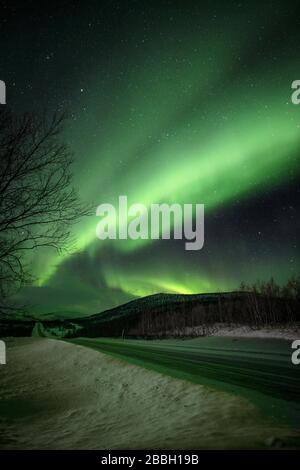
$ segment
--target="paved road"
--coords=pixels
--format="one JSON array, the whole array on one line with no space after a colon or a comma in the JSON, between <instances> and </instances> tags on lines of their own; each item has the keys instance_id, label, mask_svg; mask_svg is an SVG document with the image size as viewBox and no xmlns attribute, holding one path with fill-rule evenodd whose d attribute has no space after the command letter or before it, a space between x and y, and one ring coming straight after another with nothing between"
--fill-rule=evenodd
<instances>
[{"instance_id":1,"label":"paved road","mask_svg":"<svg viewBox=\"0 0 300 470\"><path fill-rule=\"evenodd\" d=\"M174 376L186 378L197 383L204 383L211 382L230 385L258 391L273 397L300 403L300 366L294 366L291 362L291 351L289 342L280 340L271 340L215 338L210 338L182 341L146 341L79 338L71 342L95 349L99 351L167 373Z\"/></svg>"}]
</instances>

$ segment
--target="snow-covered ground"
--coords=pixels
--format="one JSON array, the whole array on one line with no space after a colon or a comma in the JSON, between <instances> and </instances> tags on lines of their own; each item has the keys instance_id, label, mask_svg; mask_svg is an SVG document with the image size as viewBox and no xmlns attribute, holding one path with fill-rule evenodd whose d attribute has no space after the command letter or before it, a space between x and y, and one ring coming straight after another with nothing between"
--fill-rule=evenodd
<instances>
[{"instance_id":1,"label":"snow-covered ground","mask_svg":"<svg viewBox=\"0 0 300 470\"><path fill-rule=\"evenodd\" d=\"M296 339L300 339L300 324L295 323L291 324L276 325L276 326L257 327L245 325L225 323L216 323L212 324L207 324L191 327L186 327L176 330L161 332L161 337L171 337L169 338L183 337L190 338L195 337L218 336L225 336L245 338L259 338L282 339L292 341Z\"/></svg>"},{"instance_id":2,"label":"snow-covered ground","mask_svg":"<svg viewBox=\"0 0 300 470\"><path fill-rule=\"evenodd\" d=\"M233 326L221 324L215 324L212 330L212 335L217 336L247 337L252 338L265 338L284 339L292 341L296 339L300 339L300 325L295 324L290 326L286 325L271 327L252 328L248 326L238 325Z\"/></svg>"},{"instance_id":3,"label":"snow-covered ground","mask_svg":"<svg viewBox=\"0 0 300 470\"><path fill-rule=\"evenodd\" d=\"M7 339L7 364L0 367L0 449L135 449L242 448L263 447L271 443L283 442L293 434L287 427L277 425L261 416L255 406L243 398L169 377L120 361L84 347L44 338Z\"/></svg>"},{"instance_id":4,"label":"snow-covered ground","mask_svg":"<svg viewBox=\"0 0 300 470\"><path fill-rule=\"evenodd\" d=\"M300 339L300 325L295 323L288 325L290 324L262 327L253 327L245 325L220 323L216 323L211 325L201 325L193 327L187 327L177 332L171 331L167 332L167 336L195 337L212 336L226 336L246 338L267 338L291 340Z\"/></svg>"}]
</instances>

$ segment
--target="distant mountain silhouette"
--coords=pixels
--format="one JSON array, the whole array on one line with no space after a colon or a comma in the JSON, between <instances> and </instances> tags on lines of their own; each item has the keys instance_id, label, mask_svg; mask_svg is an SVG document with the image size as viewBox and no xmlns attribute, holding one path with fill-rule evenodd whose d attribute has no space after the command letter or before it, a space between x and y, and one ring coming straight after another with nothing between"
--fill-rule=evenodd
<instances>
[{"instance_id":1,"label":"distant mountain silhouette","mask_svg":"<svg viewBox=\"0 0 300 470\"><path fill-rule=\"evenodd\" d=\"M100 313L78 318L45 318L35 321L0 321L0 336L4 336L3 332L12 335L30 335L32 330L37 335L55 337L76 337L80 336L95 337L101 336L112 337L149 337L147 338L178 336L194 336L205 335L217 324L251 325L257 327L270 324L299 321L299 309L297 304L293 299L265 296L255 292L235 291L233 292L185 295L181 294L169 294L161 293L139 298ZM17 333L13 333L15 328Z\"/></svg>"}]
</instances>

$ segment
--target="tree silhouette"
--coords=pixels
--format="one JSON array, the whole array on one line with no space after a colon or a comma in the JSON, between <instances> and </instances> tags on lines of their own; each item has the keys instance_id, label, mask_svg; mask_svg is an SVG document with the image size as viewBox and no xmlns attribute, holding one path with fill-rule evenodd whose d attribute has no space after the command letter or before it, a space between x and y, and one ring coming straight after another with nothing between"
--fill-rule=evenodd
<instances>
[{"instance_id":1,"label":"tree silhouette","mask_svg":"<svg viewBox=\"0 0 300 470\"><path fill-rule=\"evenodd\" d=\"M57 112L49 118L45 114L42 118L27 114L17 118L9 111L0 112L0 297L0 313L4 313L13 308L9 300L13 292L32 279L26 253L39 247L54 247L57 251L66 248L66 242L70 240L70 226L75 223L84 215L89 214L89 208L80 203L77 192L72 185L72 173L71 168L73 160L72 155L67 147L60 139L66 115Z\"/></svg>"}]
</instances>

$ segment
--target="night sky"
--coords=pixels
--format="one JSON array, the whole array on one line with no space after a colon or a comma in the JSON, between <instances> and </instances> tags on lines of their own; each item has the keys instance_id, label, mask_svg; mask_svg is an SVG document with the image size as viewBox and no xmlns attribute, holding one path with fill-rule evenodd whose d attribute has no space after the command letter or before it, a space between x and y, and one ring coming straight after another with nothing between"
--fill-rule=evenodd
<instances>
[{"instance_id":1,"label":"night sky","mask_svg":"<svg viewBox=\"0 0 300 470\"><path fill-rule=\"evenodd\" d=\"M222 291L236 289L242 281L268 280L272 275L280 284L299 271L299 253L300 107L291 103L291 83L300 77L300 16L296 1L269 2L131 1L88 1L82 2L50 2L37 8L29 1L23 7L14 7L12 2L1 1L0 30L1 45L0 77L7 85L7 106L17 113L67 110L70 117L63 137L75 154L74 183L83 201L98 205L106 202L117 204L118 195L127 195L130 203L205 203L205 245L201 251L184 251L184 240L135 241L117 240L102 242L96 238L97 216L86 217L72 229L77 247L60 255L49 249L37 250L30 259L37 281L19 293L19 298L30 300L36 312L94 313L136 297L161 292L186 293Z\"/></svg>"}]
</instances>

